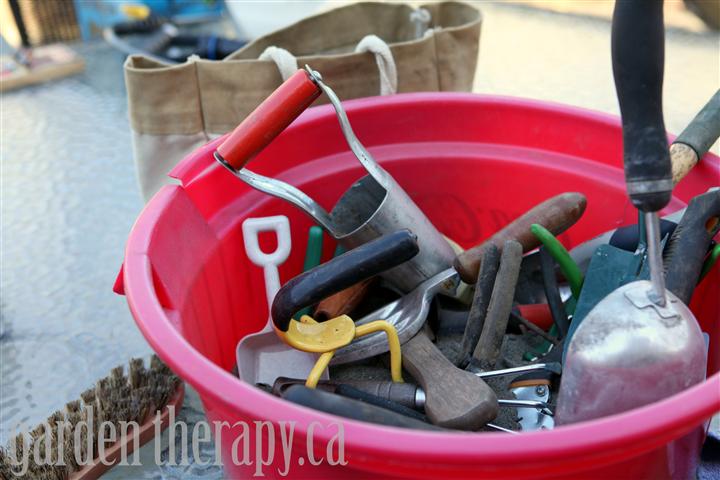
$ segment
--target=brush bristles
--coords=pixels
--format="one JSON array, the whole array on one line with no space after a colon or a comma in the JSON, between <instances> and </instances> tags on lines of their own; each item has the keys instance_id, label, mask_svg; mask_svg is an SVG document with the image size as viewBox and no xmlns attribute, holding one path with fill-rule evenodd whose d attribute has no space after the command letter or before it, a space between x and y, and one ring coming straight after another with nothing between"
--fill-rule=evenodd
<instances>
[{"instance_id":1,"label":"brush bristles","mask_svg":"<svg viewBox=\"0 0 720 480\"><path fill-rule=\"evenodd\" d=\"M80 461L87 462L99 455L97 439L100 425L104 422L111 422L118 433L123 431L119 422L132 422L143 423L164 407L177 390L182 381L154 354L150 361L150 369L146 368L142 359L135 358L130 361L127 376L123 365L113 368L109 376L98 381L95 386L81 393L81 399L69 402L63 411L54 412L46 422L33 429L28 439L24 434L17 435L6 449L0 448L0 479L24 478L42 480L67 480L71 474L83 468L75 457L74 433L80 422L86 422L80 431ZM15 474L18 470L16 460L22 461L26 448L28 452L28 472L21 477ZM60 462L58 428L63 428L63 462ZM92 415L92 441L88 452L88 435L87 426ZM41 464L37 464L32 453L36 443L40 453ZM45 458L46 442L50 443L49 458Z\"/></svg>"}]
</instances>

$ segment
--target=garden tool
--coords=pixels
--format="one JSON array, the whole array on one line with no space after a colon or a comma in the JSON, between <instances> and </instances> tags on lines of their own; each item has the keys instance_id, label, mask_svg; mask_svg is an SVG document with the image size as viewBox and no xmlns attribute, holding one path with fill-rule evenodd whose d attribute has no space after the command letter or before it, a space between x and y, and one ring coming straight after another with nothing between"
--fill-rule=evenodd
<instances>
[{"instance_id":1,"label":"garden tool","mask_svg":"<svg viewBox=\"0 0 720 480\"><path fill-rule=\"evenodd\" d=\"M594 256L598 248L603 245L609 245L612 247L629 252L634 252L638 249L640 238L644 236L644 231L638 227L638 222L608 231L576 246L569 251L569 255L576 264L582 273L587 274L590 262ZM684 208L665 216L660 219L660 232L661 238L669 237L674 231L680 219L686 210Z\"/></svg>"},{"instance_id":2,"label":"garden tool","mask_svg":"<svg viewBox=\"0 0 720 480\"><path fill-rule=\"evenodd\" d=\"M453 268L449 268L424 281L411 292L379 309L364 316L354 323L359 326L368 324L378 319L384 319L396 329L402 345L415 335L424 325L434 296L439 293L453 296L460 282L458 274ZM379 334L373 334L359 339L336 352L330 364L337 365L372 357L387 352L388 347Z\"/></svg>"},{"instance_id":3,"label":"garden tool","mask_svg":"<svg viewBox=\"0 0 720 480\"><path fill-rule=\"evenodd\" d=\"M459 354L455 363L461 368L465 368L471 359L472 353L480 338L488 309L500 263L500 251L492 242L483 247L482 256L483 261L480 267L478 278L476 284L472 303L465 328Z\"/></svg>"},{"instance_id":4,"label":"garden tool","mask_svg":"<svg viewBox=\"0 0 720 480\"><path fill-rule=\"evenodd\" d=\"M390 426L435 431L442 431L443 429L417 419L403 415L385 408L318 389L313 389L300 385L292 385L283 394L284 399L297 404L349 419Z\"/></svg>"},{"instance_id":5,"label":"garden tool","mask_svg":"<svg viewBox=\"0 0 720 480\"><path fill-rule=\"evenodd\" d=\"M720 135L720 89L717 91L691 122L675 140L670 148L670 152L672 163L672 177L675 184L681 181L707 152Z\"/></svg>"},{"instance_id":6,"label":"garden tool","mask_svg":"<svg viewBox=\"0 0 720 480\"><path fill-rule=\"evenodd\" d=\"M394 381L402 383L400 343L395 328L388 322L378 318L367 324L356 326L351 318L344 315L319 323L307 315L298 320L291 318L295 312L364 279L369 278L412 258L418 253L417 237L408 230L402 230L383 236L349 251L290 280L277 292L271 311L276 333L285 343L300 350L322 354L309 376L306 385L313 388L325 371L335 351L351 342L357 337L381 331L387 335L391 359L391 373Z\"/></svg>"},{"instance_id":7,"label":"garden tool","mask_svg":"<svg viewBox=\"0 0 720 480\"><path fill-rule=\"evenodd\" d=\"M362 304L363 301L371 288L375 284L377 279L371 278L358 283L344 290L322 300L316 308L314 319L321 320L345 314L349 314L353 312L355 308ZM465 284L460 284L455 293L453 298L448 300L464 305L470 302L465 298L470 296L469 286ZM458 244L450 239L446 239L456 253L464 251Z\"/></svg>"},{"instance_id":8,"label":"garden tool","mask_svg":"<svg viewBox=\"0 0 720 480\"><path fill-rule=\"evenodd\" d=\"M424 390L419 386L409 383L398 383L390 381L344 380L340 382L329 380L323 380L318 383L317 387L337 394L337 388L341 385L346 385L380 398L385 399L415 410L424 410L426 398ZM544 379L560 374L560 363L541 363L486 372L476 373L479 378L487 378L522 374L527 375L536 373ZM304 379L298 378L278 377L272 385L262 386L275 395L282 396L283 392L292 385L305 383ZM549 384L548 380L545 384Z\"/></svg>"},{"instance_id":9,"label":"garden tool","mask_svg":"<svg viewBox=\"0 0 720 480\"><path fill-rule=\"evenodd\" d=\"M539 250L541 264L543 283L548 306L555 326L559 332L559 337L563 338L567 335L569 327L569 320L559 290L557 280L555 273L555 261L543 245Z\"/></svg>"},{"instance_id":10,"label":"garden tool","mask_svg":"<svg viewBox=\"0 0 720 480\"><path fill-rule=\"evenodd\" d=\"M463 281L472 284L476 282L482 260L482 249L487 243L492 243L501 250L506 240L515 240L521 244L525 253L536 248L540 245L537 239L530 231L530 225L536 223L544 226L555 235L559 235L577 222L584 212L586 205L586 198L580 193L573 192L560 194L541 203L522 215L493 235L482 244L465 251L456 257L454 264Z\"/></svg>"},{"instance_id":11,"label":"garden tool","mask_svg":"<svg viewBox=\"0 0 720 480\"><path fill-rule=\"evenodd\" d=\"M323 239L323 230L317 226L311 226L308 232L308 240L303 267L303 272L307 271L317 266L321 263ZM295 315L300 318L304 315L309 315L311 311L310 307L306 307Z\"/></svg>"},{"instance_id":12,"label":"garden tool","mask_svg":"<svg viewBox=\"0 0 720 480\"><path fill-rule=\"evenodd\" d=\"M382 235L409 227L422 240L419 255L394 269L383 272L382 276L390 285L401 293L407 293L423 281L450 267L454 256L452 248L392 176L379 165L356 137L338 97L322 80L320 74L307 67L305 71L300 70L290 77L241 123L217 149L214 157L235 175L253 188L290 202L309 215L347 249L352 249ZM296 188L281 181L256 174L243 167L319 96L321 92L325 93L336 111L342 132L352 152L369 174L356 182L345 192L329 214L318 203Z\"/></svg>"},{"instance_id":13,"label":"garden tool","mask_svg":"<svg viewBox=\"0 0 720 480\"><path fill-rule=\"evenodd\" d=\"M675 140L670 147L673 183L676 184L682 180L692 168L708 151L710 147L720 136L720 90L718 90L697 115ZM628 251L636 251L638 244L638 228L634 225L629 225L603 234L572 249L569 253L583 272L587 271L589 262L598 246L606 244ZM684 214L685 208L664 217L660 220L661 238L672 235L677 224Z\"/></svg>"},{"instance_id":14,"label":"garden tool","mask_svg":"<svg viewBox=\"0 0 720 480\"><path fill-rule=\"evenodd\" d=\"M667 289L672 292L685 304L689 304L695 287L698 283L706 254L714 236L720 231L720 188L716 187L704 194L694 197L690 202L683 216L668 243L665 280Z\"/></svg>"},{"instance_id":15,"label":"garden tool","mask_svg":"<svg viewBox=\"0 0 720 480\"><path fill-rule=\"evenodd\" d=\"M465 430L477 430L495 418L498 412L498 402L494 391L480 378L467 371L458 368L449 361L431 341L426 330L422 329L416 335L403 345L403 365L425 392L425 412L432 423L444 427Z\"/></svg>"},{"instance_id":16,"label":"garden tool","mask_svg":"<svg viewBox=\"0 0 720 480\"><path fill-rule=\"evenodd\" d=\"M695 318L687 306L671 292L665 290L663 275L657 212L670 201L672 190L671 166L662 114L662 81L664 56L662 0L644 2L616 2L612 26L612 55L614 76L622 115L624 160L628 193L634 205L643 213L646 220L650 281L639 280L621 286L600 301L590 312L570 340L565 359L556 415L557 424L566 424L618 413L666 398L703 380L706 372L706 353L702 334Z\"/></svg>"},{"instance_id":17,"label":"garden tool","mask_svg":"<svg viewBox=\"0 0 720 480\"><path fill-rule=\"evenodd\" d=\"M481 334L469 362L473 370L492 370L500 354L500 350L510 317L515 287L519 273L522 256L522 245L514 240L509 240L504 243L498 269Z\"/></svg>"},{"instance_id":18,"label":"garden tool","mask_svg":"<svg viewBox=\"0 0 720 480\"><path fill-rule=\"evenodd\" d=\"M322 300L315 309L314 318L319 321L323 321L344 314L349 314L360 304L375 281L375 278L371 278L362 281L335 294Z\"/></svg>"},{"instance_id":19,"label":"garden tool","mask_svg":"<svg viewBox=\"0 0 720 480\"><path fill-rule=\"evenodd\" d=\"M249 383L272 383L279 375L288 375L304 377L311 371L316 361L315 355L294 349L279 341L273 330L272 320L269 315L267 323L261 331L243 337L237 345L236 354L239 378ZM278 268L289 256L291 248L291 237L288 219L284 216L245 219L242 225L243 237L247 256L255 265L263 267L268 308L272 305L273 300L280 287ZM260 248L258 238L260 232L274 232L277 239L277 247L273 253L265 253Z\"/></svg>"}]
</instances>

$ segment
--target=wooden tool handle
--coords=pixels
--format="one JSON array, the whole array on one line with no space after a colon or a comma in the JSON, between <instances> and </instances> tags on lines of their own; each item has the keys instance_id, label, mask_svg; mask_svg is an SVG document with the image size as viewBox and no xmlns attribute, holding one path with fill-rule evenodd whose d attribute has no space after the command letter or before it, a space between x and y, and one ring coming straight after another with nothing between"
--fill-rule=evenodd
<instances>
[{"instance_id":1,"label":"wooden tool handle","mask_svg":"<svg viewBox=\"0 0 720 480\"><path fill-rule=\"evenodd\" d=\"M673 181L676 184L685 177L700 159L706 154L710 147L720 136L720 88L676 139L670 147Z\"/></svg>"},{"instance_id":2,"label":"wooden tool handle","mask_svg":"<svg viewBox=\"0 0 720 480\"><path fill-rule=\"evenodd\" d=\"M425 402L425 410L428 417L433 424L444 427L465 430L476 430L495 418L498 412L498 403L495 393L482 379L467 371L456 368L438 349L430 340L423 329L403 346L402 364L424 389L426 397Z\"/></svg>"},{"instance_id":3,"label":"wooden tool handle","mask_svg":"<svg viewBox=\"0 0 720 480\"><path fill-rule=\"evenodd\" d=\"M508 240L515 240L521 244L524 252L537 248L540 244L539 240L530 232L530 226L535 223L542 225L554 235L559 235L575 223L582 215L585 210L587 202L583 194L575 192L570 192L555 196L539 204L497 232L482 244L465 251L455 258L454 266L464 282L472 284L476 282L482 258L482 249L485 244L492 243L499 249L503 249L503 244Z\"/></svg>"},{"instance_id":4,"label":"wooden tool handle","mask_svg":"<svg viewBox=\"0 0 720 480\"><path fill-rule=\"evenodd\" d=\"M371 278L362 281L335 294L322 300L315 309L314 319L318 321L322 321L346 314L349 314L362 302L375 279Z\"/></svg>"},{"instance_id":5,"label":"wooden tool handle","mask_svg":"<svg viewBox=\"0 0 720 480\"><path fill-rule=\"evenodd\" d=\"M321 93L319 86L311 79L309 74L303 70L299 70L282 84L237 126L225 141L217 148L216 155L233 168L237 170L241 169L256 155L262 150L305 110Z\"/></svg>"}]
</instances>

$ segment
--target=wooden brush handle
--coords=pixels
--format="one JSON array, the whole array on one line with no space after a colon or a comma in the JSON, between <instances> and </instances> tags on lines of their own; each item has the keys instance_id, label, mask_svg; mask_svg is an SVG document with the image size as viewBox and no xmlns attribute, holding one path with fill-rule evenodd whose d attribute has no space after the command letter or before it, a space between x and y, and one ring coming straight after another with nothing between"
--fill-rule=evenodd
<instances>
[{"instance_id":1,"label":"wooden brush handle","mask_svg":"<svg viewBox=\"0 0 720 480\"><path fill-rule=\"evenodd\" d=\"M482 258L483 246L488 243L492 243L501 251L506 240L515 240L521 244L524 252L537 248L541 243L530 230L530 226L535 223L540 224L556 236L562 233L575 223L582 215L585 210L587 202L583 194L575 192L570 192L555 196L539 204L497 232L483 243L458 255L454 262L454 266L464 282L472 284L476 282Z\"/></svg>"},{"instance_id":2,"label":"wooden brush handle","mask_svg":"<svg viewBox=\"0 0 720 480\"><path fill-rule=\"evenodd\" d=\"M362 302L375 279L371 278L362 281L322 300L317 306L315 310L314 317L317 321L322 321L344 315L349 314Z\"/></svg>"},{"instance_id":3,"label":"wooden brush handle","mask_svg":"<svg viewBox=\"0 0 720 480\"><path fill-rule=\"evenodd\" d=\"M402 364L424 389L426 397L425 402L425 412L432 423L443 427L464 430L477 430L496 417L498 412L498 403L495 393L482 379L467 371L455 367L438 349L430 340L425 331L421 331L402 346Z\"/></svg>"}]
</instances>

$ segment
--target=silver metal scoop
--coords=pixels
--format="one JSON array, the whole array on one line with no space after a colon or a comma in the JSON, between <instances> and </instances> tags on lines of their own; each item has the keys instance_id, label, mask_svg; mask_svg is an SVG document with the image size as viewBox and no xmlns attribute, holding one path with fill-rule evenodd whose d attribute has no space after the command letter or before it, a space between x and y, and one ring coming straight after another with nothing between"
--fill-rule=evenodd
<instances>
[{"instance_id":1,"label":"silver metal scoop","mask_svg":"<svg viewBox=\"0 0 720 480\"><path fill-rule=\"evenodd\" d=\"M407 293L423 281L451 266L455 255L450 245L391 175L378 164L356 137L338 97L323 81L319 73L305 67L311 77L328 97L336 112L342 132L351 150L368 173L343 194L330 214L314 200L298 189L284 182L257 174L245 168L230 171L253 188L292 203L310 216L348 250L386 234L408 228L421 239L419 254L409 261L380 275L392 286L402 293Z\"/></svg>"},{"instance_id":2,"label":"silver metal scoop","mask_svg":"<svg viewBox=\"0 0 720 480\"><path fill-rule=\"evenodd\" d=\"M611 292L590 311L570 341L565 360L555 419L558 425L594 419L639 407L670 396L704 380L707 362L705 344L698 322L688 307L671 292L664 288L662 258L659 249L659 228L657 215L649 213L646 218L651 281L640 280L625 285Z\"/></svg>"},{"instance_id":3,"label":"silver metal scoop","mask_svg":"<svg viewBox=\"0 0 720 480\"><path fill-rule=\"evenodd\" d=\"M357 326L378 320L386 320L396 328L401 345L411 339L423 326L427 317L432 300L437 293L442 293L450 296L454 296L460 283L459 275L453 268L449 268L424 281L408 294L369 314L355 321ZM337 365L367 358L387 352L389 348L386 335L382 332L378 332L358 338L350 344L336 351L330 364Z\"/></svg>"}]
</instances>

